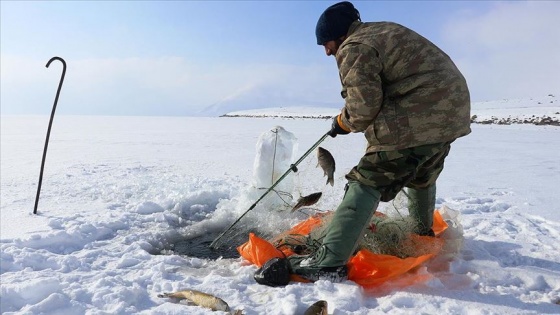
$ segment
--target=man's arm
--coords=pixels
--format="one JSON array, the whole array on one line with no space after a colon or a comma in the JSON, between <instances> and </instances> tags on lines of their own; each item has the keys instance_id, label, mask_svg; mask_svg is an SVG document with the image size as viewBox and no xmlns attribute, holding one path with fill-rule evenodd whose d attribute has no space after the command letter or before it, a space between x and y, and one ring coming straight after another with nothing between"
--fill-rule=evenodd
<instances>
[{"instance_id":1,"label":"man's arm","mask_svg":"<svg viewBox=\"0 0 560 315\"><path fill-rule=\"evenodd\" d=\"M345 105L341 114L341 120L343 124L353 132L362 132L370 125L379 112L383 101L383 95L382 82L380 76L382 68L381 62L375 49L367 45L356 43L351 43L343 45L337 55L337 60L341 82L343 87L342 94L345 99Z\"/></svg>"}]
</instances>

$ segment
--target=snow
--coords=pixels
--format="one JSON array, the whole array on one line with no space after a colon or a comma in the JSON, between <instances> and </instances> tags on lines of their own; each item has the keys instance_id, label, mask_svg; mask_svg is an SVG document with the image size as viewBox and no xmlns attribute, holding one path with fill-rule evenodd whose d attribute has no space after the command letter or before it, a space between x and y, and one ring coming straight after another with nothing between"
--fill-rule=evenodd
<instances>
[{"instance_id":1,"label":"snow","mask_svg":"<svg viewBox=\"0 0 560 315\"><path fill-rule=\"evenodd\" d=\"M6 314L220 314L200 307L173 303L156 295L184 289L194 289L223 298L232 309L242 309L245 314L302 314L306 308L318 300L328 300L330 314L506 314L560 314L560 196L558 192L560 173L560 128L555 126L515 125L472 125L473 133L454 142L438 185L437 204L459 211L464 233L463 249L450 261L432 260L416 272L429 274L429 281L402 287L397 280L371 290L365 290L351 281L342 282L291 283L285 287L273 288L259 285L252 279L256 267L239 258L206 259L174 254L168 245L181 239L223 231L250 206L263 191L258 189L269 180L264 170L271 167L270 144L278 139L270 131L280 130L283 143L276 155L275 170L282 172L318 140L330 127L330 120L321 119L57 116L54 121L45 170L38 215L32 214L48 116L2 116L1 121L1 209L0 213L1 283L0 309ZM299 171L287 178L282 190L288 190L294 198L318 191L324 194L315 207L325 210L335 209L341 199L345 182L344 176L362 157L365 142L361 133L326 139L321 145L332 153L336 161L335 186L325 185L322 171L318 168L315 153L308 156L298 167ZM303 213L269 210L257 206L260 227L269 231L293 224L304 217ZM504 100L485 107L495 115L507 116L522 106ZM309 115L332 115L332 109L307 109ZM548 104L555 112L560 111L558 103ZM525 106L524 115L536 109ZM480 109L473 105L473 115Z\"/></svg>"},{"instance_id":2,"label":"snow","mask_svg":"<svg viewBox=\"0 0 560 315\"><path fill-rule=\"evenodd\" d=\"M533 122L542 120L542 118L548 118L556 122L556 126L560 125L560 103L556 94L549 94L541 97L518 99L507 99L491 101L477 102L473 103L472 110L476 117L473 121L478 122L486 122L491 120L498 121L526 121Z\"/></svg>"}]
</instances>

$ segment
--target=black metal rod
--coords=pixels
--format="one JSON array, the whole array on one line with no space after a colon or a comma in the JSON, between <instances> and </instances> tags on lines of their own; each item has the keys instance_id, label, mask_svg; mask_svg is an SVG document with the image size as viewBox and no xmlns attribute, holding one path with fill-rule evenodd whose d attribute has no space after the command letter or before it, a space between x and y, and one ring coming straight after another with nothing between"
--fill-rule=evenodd
<instances>
[{"instance_id":1,"label":"black metal rod","mask_svg":"<svg viewBox=\"0 0 560 315\"><path fill-rule=\"evenodd\" d=\"M63 65L63 69L60 81L58 87L52 110L48 127L44 148L42 159L40 172L38 185L33 214L37 214L37 211L40 194L42 183L43 174L46 157L47 150L49 141L51 128L59 97L60 93L63 83L65 75L66 69L66 62L62 58L58 57L52 57L46 65L47 69L51 63L55 60L61 61Z\"/></svg>"},{"instance_id":2,"label":"black metal rod","mask_svg":"<svg viewBox=\"0 0 560 315\"><path fill-rule=\"evenodd\" d=\"M257 204L271 191L292 171L296 172L297 168L296 166L304 160L313 150L319 146L321 142L325 140L328 135L328 131L306 152L305 152L303 156L293 164L290 167L271 187L267 189L263 195L259 198L235 221L225 230L210 244L209 248L216 249L216 243L236 224L251 210L254 209Z\"/></svg>"}]
</instances>

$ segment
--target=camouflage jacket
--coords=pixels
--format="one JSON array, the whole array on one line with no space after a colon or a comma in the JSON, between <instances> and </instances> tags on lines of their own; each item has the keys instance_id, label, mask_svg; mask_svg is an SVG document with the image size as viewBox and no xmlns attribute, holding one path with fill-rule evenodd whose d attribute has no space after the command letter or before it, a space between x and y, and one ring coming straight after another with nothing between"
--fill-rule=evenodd
<instances>
[{"instance_id":1,"label":"camouflage jacket","mask_svg":"<svg viewBox=\"0 0 560 315\"><path fill-rule=\"evenodd\" d=\"M338 49L336 56L342 87L342 96L346 101L340 117L344 125L353 132L364 132L368 143L367 152L397 150L422 145L453 140L470 133L470 97L466 81L451 59L440 49L428 40L406 27L390 22L380 22L364 23L357 21L351 25L347 37Z\"/></svg>"}]
</instances>

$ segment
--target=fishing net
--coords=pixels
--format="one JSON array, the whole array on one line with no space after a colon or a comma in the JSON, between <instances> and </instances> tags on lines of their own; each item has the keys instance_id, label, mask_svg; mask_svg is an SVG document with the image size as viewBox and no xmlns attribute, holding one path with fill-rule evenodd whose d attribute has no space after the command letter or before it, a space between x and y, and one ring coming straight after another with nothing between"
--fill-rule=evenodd
<instances>
[{"instance_id":1,"label":"fishing net","mask_svg":"<svg viewBox=\"0 0 560 315\"><path fill-rule=\"evenodd\" d=\"M382 212L376 212L367 228L363 238L359 244L359 249L366 249L376 254L392 255L401 258L412 257L416 257L430 253L439 252L441 244L436 242L425 242L416 236L417 224L416 220L408 216L408 198L405 192L401 191L392 202L386 204Z\"/></svg>"},{"instance_id":2,"label":"fishing net","mask_svg":"<svg viewBox=\"0 0 560 315\"><path fill-rule=\"evenodd\" d=\"M373 245L377 245L377 240L369 242L362 240L363 248L351 257L347 265L348 269L348 279L353 281L362 286L371 288L393 279L400 277L398 281L399 285L408 285L428 280L431 276L424 272L413 272L422 264L433 258L435 263L448 260L458 253L462 242L462 229L459 223L459 212L443 207L434 212L434 221L433 230L437 237L421 236L411 234L401 240L391 240L392 244L398 244L401 249L398 253L403 256L410 255L412 256L403 258L392 255L375 253L364 247L369 247L375 250ZM242 257L259 267L271 259L277 257L284 257L296 254L303 254L310 253L316 250L318 242L313 235L321 235L320 229L324 230L332 213L319 213L299 223L286 232L281 233L270 241L261 238L252 233L249 234L249 240L237 248ZM291 281L306 281L300 277L292 274Z\"/></svg>"},{"instance_id":3,"label":"fishing net","mask_svg":"<svg viewBox=\"0 0 560 315\"><path fill-rule=\"evenodd\" d=\"M407 199L404 193L399 193L396 199L383 209L384 213L376 212L368 225L363 236L359 241L357 250L365 249L375 254L389 255L401 258L415 257L438 252L442 249L443 242L428 242L414 233L417 226L415 220L408 216ZM327 229L333 217L334 212L321 213L316 221L311 221L309 228L303 229L306 233L296 234L291 233L292 229L267 238L275 247L283 251L287 249L296 254L303 255L315 252L321 244Z\"/></svg>"},{"instance_id":4,"label":"fishing net","mask_svg":"<svg viewBox=\"0 0 560 315\"><path fill-rule=\"evenodd\" d=\"M237 214L237 218L230 227L214 240L212 247L216 249L223 247L235 247L246 241L247 233L255 233L261 237L268 238L282 230L286 230L297 221L298 217L290 214L294 199L291 193L294 188L294 175L289 172L297 147L297 140L294 135L279 126L277 126L261 134L256 145L256 154L253 169L253 179L251 184L238 196L229 202L220 205L228 210L227 215ZM215 214L218 220L225 219L219 217Z\"/></svg>"},{"instance_id":5,"label":"fishing net","mask_svg":"<svg viewBox=\"0 0 560 315\"><path fill-rule=\"evenodd\" d=\"M287 195L275 192L271 192L266 196L254 207L243 216L237 219L237 221L219 237L215 239L212 247L215 249L221 249L234 248L245 242L249 233L253 233L263 238L270 238L277 234L279 230L288 230L298 219L290 215L291 203L292 197ZM259 197L256 195L264 193L256 188L248 188L244 195L237 202L237 209L247 209L251 206L250 202L253 202Z\"/></svg>"},{"instance_id":6,"label":"fishing net","mask_svg":"<svg viewBox=\"0 0 560 315\"><path fill-rule=\"evenodd\" d=\"M263 134L257 145L257 156L254 167L254 182L243 194L234 200L237 209L249 209L220 236L214 240L213 248L223 247L232 248L243 243L249 234L253 234L267 241L282 252L303 255L315 252L321 244L333 216L333 212L322 212L317 209L307 207L294 212L290 212L295 199L289 192L297 190L303 195L298 187L294 187L294 181L298 181L301 187L305 178L305 186L314 179L325 179L321 176L304 177L300 171L294 176L287 177L278 187L273 186L282 172L292 168L287 163L292 162L293 152L291 147L295 141L292 136L282 137L286 130L276 127L269 133ZM443 242L435 241L426 242L424 238L414 233L417 228L416 222L409 217L406 192L402 191L391 203L382 203L368 225L358 244L358 251L363 249L375 254L388 255L400 258L415 257L436 253L442 250ZM462 237L462 229L457 228L457 241L452 248L457 248ZM308 162L303 168L317 169ZM297 222L304 222L305 227L301 228ZM294 225L299 226L294 234ZM269 187L275 188L267 193ZM279 160L277 152L282 156Z\"/></svg>"},{"instance_id":7,"label":"fishing net","mask_svg":"<svg viewBox=\"0 0 560 315\"><path fill-rule=\"evenodd\" d=\"M309 187L318 187L325 186L325 180L323 176L327 174L322 168L326 167L334 169L334 163L327 166L317 164L317 160L308 159L301 169L297 167L311 152L318 152L318 145L329 136L325 134L294 163L294 159L297 146L296 137L281 127L277 126L269 131L262 134L257 143L257 153L254 164L253 183L243 195L235 208L236 212L246 206L245 210L229 227L212 242L211 247L216 248L223 246L234 246L238 238L244 234L253 233L268 239L282 231L286 231L293 225L320 210L316 204L324 193L314 190L309 192ZM294 203L294 194L299 197ZM310 176L314 172L316 176Z\"/></svg>"}]
</instances>

